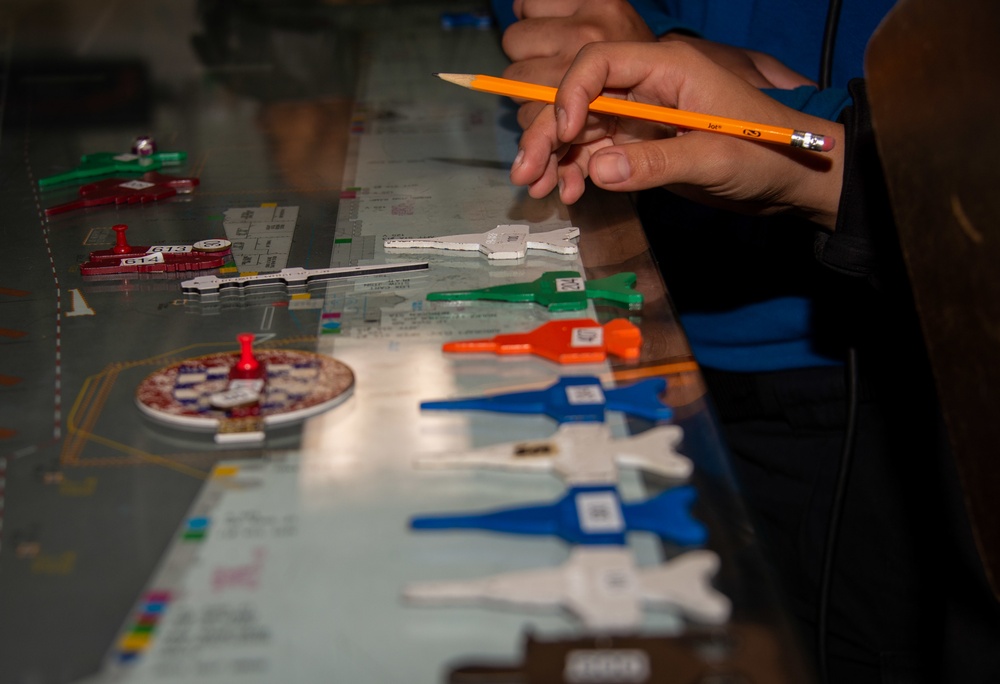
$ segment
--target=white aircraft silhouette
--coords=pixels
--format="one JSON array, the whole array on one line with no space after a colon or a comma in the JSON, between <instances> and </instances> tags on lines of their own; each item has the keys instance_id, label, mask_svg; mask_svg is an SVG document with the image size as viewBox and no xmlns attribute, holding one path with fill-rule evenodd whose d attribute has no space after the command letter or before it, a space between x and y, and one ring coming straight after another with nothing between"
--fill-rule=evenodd
<instances>
[{"instance_id":1,"label":"white aircraft silhouette","mask_svg":"<svg viewBox=\"0 0 1000 684\"><path fill-rule=\"evenodd\" d=\"M551 472L560 477L569 485L615 483L618 479L618 467L634 468L676 480L687 480L693 469L692 461L675 451L683 436L683 429L674 425L657 426L639 434L620 439L612 439L610 426L602 422L571 422L561 424L555 434L549 439L499 444L470 451L421 457L414 462L416 466L424 468L479 468Z\"/></svg>"},{"instance_id":2,"label":"white aircraft silhouette","mask_svg":"<svg viewBox=\"0 0 1000 684\"><path fill-rule=\"evenodd\" d=\"M707 550L690 551L658 566L637 568L631 550L626 547L581 545L574 547L567 562L560 567L514 572L466 581L413 583L404 588L403 597L414 604L433 605L461 605L514 606L525 609L564 609L574 615L588 628L603 631L629 631L641 625L643 609L660 610L678 610L687 618L700 623L721 624L728 620L732 608L729 599L711 586L711 579L719 568L719 555Z\"/></svg>"},{"instance_id":3,"label":"white aircraft silhouette","mask_svg":"<svg viewBox=\"0 0 1000 684\"><path fill-rule=\"evenodd\" d=\"M580 230L576 227L568 227L545 232L531 234L527 225L502 224L491 230L484 233L452 235L436 237L386 239L383 247L390 249L433 249L467 251L478 251L484 254L490 259L516 259L525 257L527 249L534 249L569 255L578 254L578 246L569 241L579 236Z\"/></svg>"}]
</instances>

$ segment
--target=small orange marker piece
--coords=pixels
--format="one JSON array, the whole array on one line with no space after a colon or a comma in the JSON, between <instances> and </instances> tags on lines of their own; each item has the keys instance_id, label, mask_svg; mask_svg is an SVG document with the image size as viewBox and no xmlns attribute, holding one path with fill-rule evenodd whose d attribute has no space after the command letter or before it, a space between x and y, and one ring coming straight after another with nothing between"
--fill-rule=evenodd
<instances>
[{"instance_id":1,"label":"small orange marker piece","mask_svg":"<svg viewBox=\"0 0 1000 684\"><path fill-rule=\"evenodd\" d=\"M608 353L623 359L630 360L638 359L641 351L642 336L638 327L625 318L612 320L604 326L605 343Z\"/></svg>"},{"instance_id":2,"label":"small orange marker piece","mask_svg":"<svg viewBox=\"0 0 1000 684\"><path fill-rule=\"evenodd\" d=\"M490 352L502 355L533 354L560 363L591 363L604 361L609 353L623 359L635 359L639 356L642 340L639 328L626 319L616 319L602 326L598 321L584 318L550 321L528 333L504 334L488 339L457 341L444 344L442 348L444 352Z\"/></svg>"}]
</instances>

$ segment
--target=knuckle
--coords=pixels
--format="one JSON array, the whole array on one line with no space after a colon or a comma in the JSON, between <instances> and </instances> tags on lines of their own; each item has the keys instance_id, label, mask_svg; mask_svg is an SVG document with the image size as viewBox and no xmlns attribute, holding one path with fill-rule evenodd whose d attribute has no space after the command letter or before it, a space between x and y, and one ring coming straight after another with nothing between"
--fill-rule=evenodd
<instances>
[{"instance_id":1,"label":"knuckle","mask_svg":"<svg viewBox=\"0 0 1000 684\"><path fill-rule=\"evenodd\" d=\"M602 26L590 23L582 23L577 25L577 33L580 44L586 47L606 40L606 35Z\"/></svg>"},{"instance_id":2,"label":"knuckle","mask_svg":"<svg viewBox=\"0 0 1000 684\"><path fill-rule=\"evenodd\" d=\"M601 55L603 51L603 44L598 41L590 41L583 45L579 51L577 59L581 61L594 59Z\"/></svg>"},{"instance_id":3,"label":"knuckle","mask_svg":"<svg viewBox=\"0 0 1000 684\"><path fill-rule=\"evenodd\" d=\"M669 159L657 145L641 145L634 148L629 156L633 179L640 182L645 181L654 181L662 184L671 174L671 165Z\"/></svg>"},{"instance_id":4,"label":"knuckle","mask_svg":"<svg viewBox=\"0 0 1000 684\"><path fill-rule=\"evenodd\" d=\"M701 58L701 51L695 46L684 40L673 40L665 43L663 49L669 52L671 61L686 62Z\"/></svg>"},{"instance_id":5,"label":"knuckle","mask_svg":"<svg viewBox=\"0 0 1000 684\"><path fill-rule=\"evenodd\" d=\"M503 34L501 40L501 47L504 53L512 59L517 59L516 55L521 52L521 36L522 30L517 22L508 28Z\"/></svg>"}]
</instances>

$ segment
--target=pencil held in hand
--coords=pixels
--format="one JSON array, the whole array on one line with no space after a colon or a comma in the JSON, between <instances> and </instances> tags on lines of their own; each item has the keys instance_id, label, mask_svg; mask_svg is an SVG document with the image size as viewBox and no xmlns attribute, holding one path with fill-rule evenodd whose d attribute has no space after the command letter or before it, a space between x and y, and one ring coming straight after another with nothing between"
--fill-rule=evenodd
<instances>
[{"instance_id":1,"label":"pencil held in hand","mask_svg":"<svg viewBox=\"0 0 1000 684\"><path fill-rule=\"evenodd\" d=\"M824 152L832 150L835 142L833 138L798 130L686 111L603 96L599 96L589 104L589 111L657 122L692 130L712 132L753 140L797 147L813 151ZM444 80L473 90L553 104L557 92L556 88L484 75L445 73L434 74Z\"/></svg>"}]
</instances>

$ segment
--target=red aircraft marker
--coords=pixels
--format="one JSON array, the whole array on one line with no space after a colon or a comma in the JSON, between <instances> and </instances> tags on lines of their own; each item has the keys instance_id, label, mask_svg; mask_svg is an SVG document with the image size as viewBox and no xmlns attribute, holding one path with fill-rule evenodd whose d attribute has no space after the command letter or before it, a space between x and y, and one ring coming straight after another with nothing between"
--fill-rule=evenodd
<instances>
[{"instance_id":1,"label":"red aircraft marker","mask_svg":"<svg viewBox=\"0 0 1000 684\"><path fill-rule=\"evenodd\" d=\"M224 239L212 239L200 241L190 245L133 246L128 243L126 235L127 225L117 224L112 227L116 234L116 244L112 249L92 251L89 260L79 266L82 276L109 275L136 273L160 273L212 269L224 266L231 254L231 243Z\"/></svg>"},{"instance_id":2,"label":"red aircraft marker","mask_svg":"<svg viewBox=\"0 0 1000 684\"><path fill-rule=\"evenodd\" d=\"M180 193L189 193L200 182L198 178L172 176L155 172L148 172L136 179L111 178L84 185L78 191L79 199L45 209L45 214L49 216L77 209L110 204L129 204L150 202L168 198Z\"/></svg>"},{"instance_id":3,"label":"red aircraft marker","mask_svg":"<svg viewBox=\"0 0 1000 684\"><path fill-rule=\"evenodd\" d=\"M491 339L457 341L443 344L443 352L491 352L502 355L523 354L530 353L560 363L591 363L604 361L609 353L623 359L637 359L640 353L642 338L638 327L626 319L615 319L603 326L592 319L569 319L551 321L527 333L499 335Z\"/></svg>"}]
</instances>

